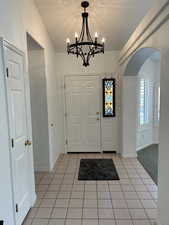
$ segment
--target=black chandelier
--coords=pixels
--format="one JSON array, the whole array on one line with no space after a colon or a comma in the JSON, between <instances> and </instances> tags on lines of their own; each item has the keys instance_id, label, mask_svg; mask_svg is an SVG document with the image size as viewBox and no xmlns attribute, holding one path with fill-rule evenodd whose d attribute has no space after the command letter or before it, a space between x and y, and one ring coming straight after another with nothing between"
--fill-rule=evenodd
<instances>
[{"instance_id":1,"label":"black chandelier","mask_svg":"<svg viewBox=\"0 0 169 225\"><path fill-rule=\"evenodd\" d=\"M89 64L90 58L95 56L96 54L103 53L104 55L104 48L105 38L102 38L102 43L98 43L98 35L97 31L95 34L95 38L94 42L89 31L88 20L88 12L87 14L86 9L89 5L89 2L85 1L84 0L81 4L81 5L84 9L84 11L82 14L82 28L79 38L77 33L75 33L75 43L71 44L70 45L70 40L71 39L67 38L67 50L68 54L73 54L82 58L83 62L83 66L87 67Z\"/></svg>"}]
</instances>

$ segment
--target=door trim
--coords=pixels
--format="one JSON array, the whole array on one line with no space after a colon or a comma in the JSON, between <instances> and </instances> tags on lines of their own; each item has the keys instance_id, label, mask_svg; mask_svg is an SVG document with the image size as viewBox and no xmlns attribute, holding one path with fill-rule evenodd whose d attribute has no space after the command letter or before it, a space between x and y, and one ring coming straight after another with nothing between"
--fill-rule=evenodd
<instances>
[{"instance_id":1,"label":"door trim","mask_svg":"<svg viewBox=\"0 0 169 225\"><path fill-rule=\"evenodd\" d=\"M106 73L100 74L90 73L92 74L88 73L90 74L70 74L64 75L63 84L63 94L64 102L63 100L64 108L64 153L68 153L68 148L67 141L68 137L67 128L67 119L66 112L67 114L66 105L66 96L65 92L66 88L66 78L69 77L90 77L94 76L99 78L99 97L100 101L99 99L100 111L100 117L102 117L102 113L101 109L102 105L101 98L102 94L101 92L102 88L102 84L101 82L102 78L101 76L105 75L105 78L107 74ZM101 118L100 120L100 150L97 152L95 153L100 153L102 152L101 148L102 150L102 138L101 140L102 135Z\"/></svg>"}]
</instances>

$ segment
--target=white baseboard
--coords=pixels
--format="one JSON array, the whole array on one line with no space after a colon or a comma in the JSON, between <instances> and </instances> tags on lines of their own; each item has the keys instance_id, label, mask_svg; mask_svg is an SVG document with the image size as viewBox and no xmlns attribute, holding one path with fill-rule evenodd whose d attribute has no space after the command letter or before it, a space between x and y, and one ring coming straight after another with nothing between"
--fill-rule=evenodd
<instances>
[{"instance_id":1,"label":"white baseboard","mask_svg":"<svg viewBox=\"0 0 169 225\"><path fill-rule=\"evenodd\" d=\"M61 153L59 153L59 155L58 153L55 159L56 160L53 160L50 166L50 172L54 170L53 169L58 158Z\"/></svg>"},{"instance_id":2,"label":"white baseboard","mask_svg":"<svg viewBox=\"0 0 169 225\"><path fill-rule=\"evenodd\" d=\"M32 208L35 204L37 199L37 197L36 193L33 193L32 195L32 199L31 206Z\"/></svg>"},{"instance_id":3,"label":"white baseboard","mask_svg":"<svg viewBox=\"0 0 169 225\"><path fill-rule=\"evenodd\" d=\"M137 153L122 153L122 157L125 158L137 158Z\"/></svg>"}]
</instances>

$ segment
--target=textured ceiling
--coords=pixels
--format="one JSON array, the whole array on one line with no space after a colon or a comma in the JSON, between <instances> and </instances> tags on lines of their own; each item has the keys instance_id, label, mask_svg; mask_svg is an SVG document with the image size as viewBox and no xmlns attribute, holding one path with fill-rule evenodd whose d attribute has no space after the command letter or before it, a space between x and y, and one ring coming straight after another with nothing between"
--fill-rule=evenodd
<instances>
[{"instance_id":1,"label":"textured ceiling","mask_svg":"<svg viewBox=\"0 0 169 225\"><path fill-rule=\"evenodd\" d=\"M120 50L126 42L141 20L145 16L147 12L153 5L154 0L90 0L90 7L88 8L89 16L89 25L91 34L94 35L95 31L99 32L100 37L104 36L106 39L106 50ZM57 51L61 52L65 52L65 41L68 36L74 42L74 33L76 32L80 33L81 29L81 21L82 23L81 14L82 10L81 6L81 1L77 0L35 0L36 4L39 9L40 13L49 33L49 34L55 45Z\"/></svg>"}]
</instances>

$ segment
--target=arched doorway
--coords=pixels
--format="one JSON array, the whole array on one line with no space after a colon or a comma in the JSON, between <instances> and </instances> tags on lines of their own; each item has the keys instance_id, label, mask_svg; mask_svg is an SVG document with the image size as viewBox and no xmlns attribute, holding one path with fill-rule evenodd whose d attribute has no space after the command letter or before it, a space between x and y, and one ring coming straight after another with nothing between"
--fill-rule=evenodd
<instances>
[{"instance_id":1,"label":"arched doorway","mask_svg":"<svg viewBox=\"0 0 169 225\"><path fill-rule=\"evenodd\" d=\"M130 60L127 65L124 74L122 84L123 89L122 90L122 105L121 103L122 109L122 155L125 157L137 157L136 151L137 147L137 135L138 113L138 98L137 100L138 94L138 76L139 72L146 61L156 55L157 56L159 60L161 58L160 53L158 50L151 48L143 48L136 52L135 54Z\"/></svg>"}]
</instances>

